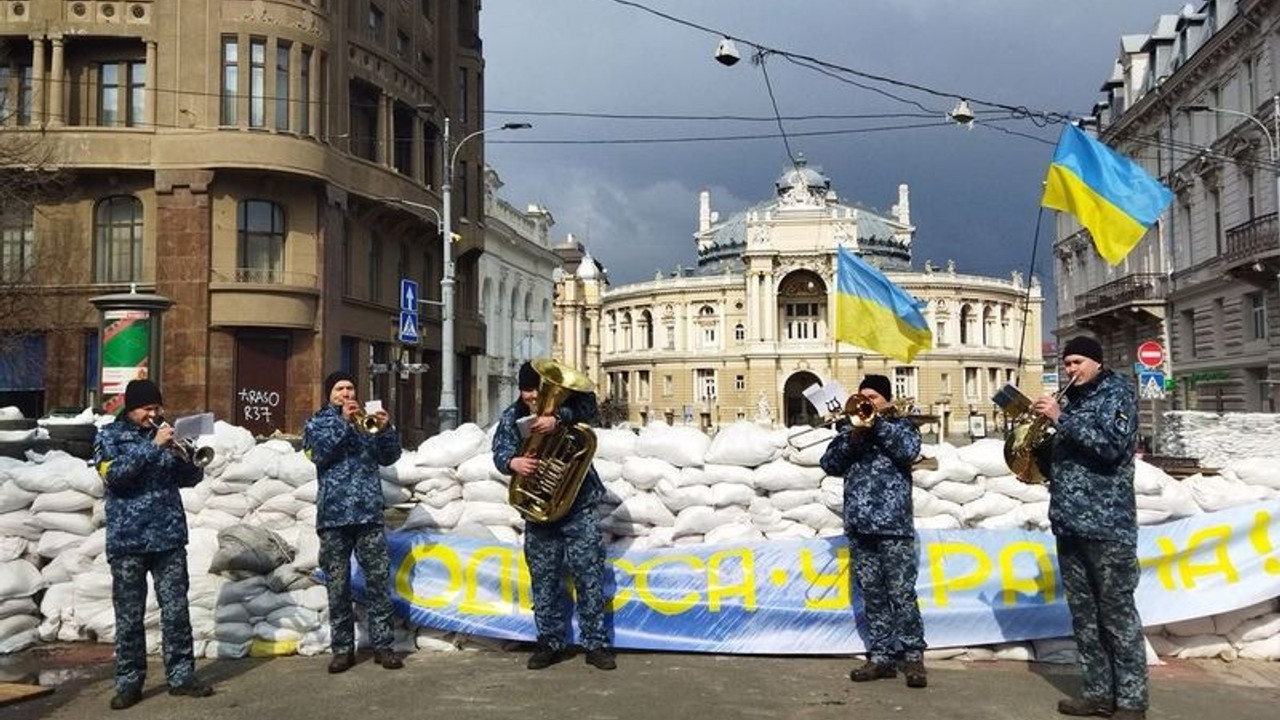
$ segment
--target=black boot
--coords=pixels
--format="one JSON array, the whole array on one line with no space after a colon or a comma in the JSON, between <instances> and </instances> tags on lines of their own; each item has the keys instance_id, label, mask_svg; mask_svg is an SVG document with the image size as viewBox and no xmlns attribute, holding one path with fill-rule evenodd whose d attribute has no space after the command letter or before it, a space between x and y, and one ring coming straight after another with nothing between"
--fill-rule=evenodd
<instances>
[{"instance_id":1,"label":"black boot","mask_svg":"<svg viewBox=\"0 0 1280 720\"><path fill-rule=\"evenodd\" d=\"M390 649L376 649L374 658L376 663L385 669L392 670L402 669L404 666L403 662L399 655Z\"/></svg>"},{"instance_id":2,"label":"black boot","mask_svg":"<svg viewBox=\"0 0 1280 720\"><path fill-rule=\"evenodd\" d=\"M335 674L345 672L355 665L355 655L354 650L343 653L335 653L328 666L328 673Z\"/></svg>"},{"instance_id":3,"label":"black boot","mask_svg":"<svg viewBox=\"0 0 1280 720\"><path fill-rule=\"evenodd\" d=\"M171 686L168 691L170 695L177 696L200 697L207 697L213 694L214 690L211 686L194 679L181 685Z\"/></svg>"},{"instance_id":4,"label":"black boot","mask_svg":"<svg viewBox=\"0 0 1280 720\"><path fill-rule=\"evenodd\" d=\"M608 648L602 647L588 651L585 658L585 662L601 670L615 670L617 666L614 652Z\"/></svg>"},{"instance_id":5,"label":"black boot","mask_svg":"<svg viewBox=\"0 0 1280 720\"><path fill-rule=\"evenodd\" d=\"M882 664L868 660L861 666L851 671L850 676L851 681L856 682L864 682L882 679L888 679L896 677L897 672L895 667L891 664Z\"/></svg>"},{"instance_id":6,"label":"black boot","mask_svg":"<svg viewBox=\"0 0 1280 720\"><path fill-rule=\"evenodd\" d=\"M912 688L923 688L927 687L927 674L922 660L918 660L905 662L903 666L903 670L906 680L907 687Z\"/></svg>"},{"instance_id":7,"label":"black boot","mask_svg":"<svg viewBox=\"0 0 1280 720\"><path fill-rule=\"evenodd\" d=\"M1059 701L1057 709L1060 714L1072 716L1088 716L1111 717L1114 709L1110 703L1086 698L1067 698Z\"/></svg>"},{"instance_id":8,"label":"black boot","mask_svg":"<svg viewBox=\"0 0 1280 720\"><path fill-rule=\"evenodd\" d=\"M535 649L534 653L530 657L527 664L527 668L531 670L541 670L560 662L565 659L565 649L556 650L547 645L539 644Z\"/></svg>"},{"instance_id":9,"label":"black boot","mask_svg":"<svg viewBox=\"0 0 1280 720\"><path fill-rule=\"evenodd\" d=\"M142 693L140 688L130 688L116 693L110 700L110 708L114 710L120 710L129 708L138 703L142 698Z\"/></svg>"}]
</instances>

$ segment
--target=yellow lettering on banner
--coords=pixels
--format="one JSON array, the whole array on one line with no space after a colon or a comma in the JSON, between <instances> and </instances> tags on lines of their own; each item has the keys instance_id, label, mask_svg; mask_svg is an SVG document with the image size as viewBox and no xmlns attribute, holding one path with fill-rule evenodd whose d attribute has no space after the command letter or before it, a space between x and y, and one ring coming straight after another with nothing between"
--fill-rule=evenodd
<instances>
[{"instance_id":1,"label":"yellow lettering on banner","mask_svg":"<svg viewBox=\"0 0 1280 720\"><path fill-rule=\"evenodd\" d=\"M1183 582L1187 588L1194 589L1196 585L1196 578L1220 573L1224 575L1226 582L1231 583L1238 582L1239 576L1231 560L1228 550L1232 527L1226 525L1204 528L1192 534L1188 540L1186 552L1181 554L1179 560L1179 568ZM1214 543L1213 554L1214 562L1195 565L1191 563L1191 557L1200 551L1200 545Z\"/></svg>"},{"instance_id":2,"label":"yellow lettering on banner","mask_svg":"<svg viewBox=\"0 0 1280 720\"><path fill-rule=\"evenodd\" d=\"M927 544L927 555L931 578L934 589L934 603L939 607L945 607L948 603L948 593L954 591L970 590L980 586L992 573L992 561L982 548L969 543L957 542L937 542ZM963 555L973 558L976 564L975 570L967 574L953 578L946 577L946 559L948 555Z\"/></svg>"},{"instance_id":3,"label":"yellow lettering on banner","mask_svg":"<svg viewBox=\"0 0 1280 720\"><path fill-rule=\"evenodd\" d=\"M612 597L609 602L609 610L616 613L634 597L635 593L631 588L623 587L622 577L616 579L616 587ZM619 557L611 561L614 568L625 573L633 579L633 585L637 569L634 564L623 558Z\"/></svg>"},{"instance_id":4,"label":"yellow lettering on banner","mask_svg":"<svg viewBox=\"0 0 1280 720\"><path fill-rule=\"evenodd\" d=\"M719 612L724 598L733 597L742 597L744 610L756 611L755 577L754 554L747 548L722 551L712 554L708 561L708 571L707 576L708 584L707 597L708 609L712 612ZM736 585L727 585L722 583L722 563L731 560L738 560L742 575L740 583Z\"/></svg>"},{"instance_id":5,"label":"yellow lettering on banner","mask_svg":"<svg viewBox=\"0 0 1280 720\"><path fill-rule=\"evenodd\" d=\"M406 553L395 572L395 586L398 593L414 605L431 609L444 608L451 604L462 587L462 564L454 550L442 544L431 543L415 546ZM446 586L439 594L430 597L419 595L413 586L412 579L416 566L427 560L434 560L440 563L447 573L448 579Z\"/></svg>"},{"instance_id":6,"label":"yellow lettering on banner","mask_svg":"<svg viewBox=\"0 0 1280 720\"><path fill-rule=\"evenodd\" d=\"M835 568L834 572L825 574L814 567L813 553L807 548L800 548L800 563L802 576L808 587L805 599L805 608L813 610L848 610L850 606L850 583L848 574L849 562L849 548L845 545L837 547L834 559ZM809 595L816 590L817 598Z\"/></svg>"},{"instance_id":7,"label":"yellow lettering on banner","mask_svg":"<svg viewBox=\"0 0 1280 720\"><path fill-rule=\"evenodd\" d=\"M463 601L458 605L458 613L480 615L500 615L509 614L516 601L514 592L512 578L517 556L513 548L491 546L478 548L470 554L465 568ZM479 599L478 594L481 584L479 577L484 563L492 559L498 564L495 573L498 580L499 597L497 601Z\"/></svg>"},{"instance_id":8,"label":"yellow lettering on banner","mask_svg":"<svg viewBox=\"0 0 1280 720\"><path fill-rule=\"evenodd\" d=\"M1259 556L1263 558L1263 570L1269 574L1280 574L1280 559L1268 556L1273 552L1272 544L1267 532L1270 522L1270 515L1265 511L1256 511L1255 520L1249 535L1251 544Z\"/></svg>"},{"instance_id":9,"label":"yellow lettering on banner","mask_svg":"<svg viewBox=\"0 0 1280 720\"><path fill-rule=\"evenodd\" d=\"M648 607L664 615L675 615L691 609L700 599L699 593L693 590L676 599L661 599L653 593L649 585L649 574L660 566L669 563L684 563L699 571L706 570L702 559L692 555L654 556L637 567L634 577L636 592L640 600Z\"/></svg>"},{"instance_id":10,"label":"yellow lettering on banner","mask_svg":"<svg viewBox=\"0 0 1280 720\"><path fill-rule=\"evenodd\" d=\"M1174 574L1174 564L1178 554L1176 546L1170 538L1162 536L1156 538L1155 542L1160 552L1159 557L1139 559L1141 568L1154 567L1156 576L1163 589L1171 591L1177 588L1176 580Z\"/></svg>"},{"instance_id":11,"label":"yellow lettering on banner","mask_svg":"<svg viewBox=\"0 0 1280 720\"><path fill-rule=\"evenodd\" d=\"M1045 603L1054 603L1056 579L1053 561L1042 543L1029 541L1012 542L1002 549L999 556L999 563L1003 589L1002 596L1004 604L1011 606L1017 604L1019 594L1025 592L1037 596L1043 595ZM1013 563L1015 555L1028 551L1034 556L1039 570L1038 576L1031 578L1016 578Z\"/></svg>"}]
</instances>

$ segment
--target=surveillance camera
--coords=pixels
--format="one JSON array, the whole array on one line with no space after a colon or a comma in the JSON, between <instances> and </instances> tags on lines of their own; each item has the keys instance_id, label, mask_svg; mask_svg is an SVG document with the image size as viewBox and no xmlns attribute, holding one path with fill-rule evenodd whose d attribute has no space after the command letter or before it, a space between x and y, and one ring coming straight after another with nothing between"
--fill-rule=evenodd
<instances>
[{"instance_id":1,"label":"surveillance camera","mask_svg":"<svg viewBox=\"0 0 1280 720\"><path fill-rule=\"evenodd\" d=\"M718 45L716 50L715 59L722 64L726 66L731 66L735 64L741 59L735 43L730 39L726 37L721 40Z\"/></svg>"}]
</instances>

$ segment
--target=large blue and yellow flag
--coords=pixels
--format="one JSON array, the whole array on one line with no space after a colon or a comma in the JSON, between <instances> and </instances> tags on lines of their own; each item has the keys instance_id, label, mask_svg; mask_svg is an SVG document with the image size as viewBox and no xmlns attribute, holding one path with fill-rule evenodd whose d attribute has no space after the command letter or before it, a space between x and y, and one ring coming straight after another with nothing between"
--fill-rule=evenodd
<instances>
[{"instance_id":1,"label":"large blue and yellow flag","mask_svg":"<svg viewBox=\"0 0 1280 720\"><path fill-rule=\"evenodd\" d=\"M1143 168L1069 123L1063 129L1053 160L1048 171L1042 206L1070 213L1089 231L1099 254L1111 265L1118 265L1141 239L1150 225L1154 223L1174 197L1169 189L1148 174Z\"/></svg>"},{"instance_id":2,"label":"large blue and yellow flag","mask_svg":"<svg viewBox=\"0 0 1280 720\"><path fill-rule=\"evenodd\" d=\"M931 332L921 310L925 305L900 289L881 273L842 245L837 254L837 295L835 336L837 340L878 352L908 364L919 351L931 347Z\"/></svg>"}]
</instances>

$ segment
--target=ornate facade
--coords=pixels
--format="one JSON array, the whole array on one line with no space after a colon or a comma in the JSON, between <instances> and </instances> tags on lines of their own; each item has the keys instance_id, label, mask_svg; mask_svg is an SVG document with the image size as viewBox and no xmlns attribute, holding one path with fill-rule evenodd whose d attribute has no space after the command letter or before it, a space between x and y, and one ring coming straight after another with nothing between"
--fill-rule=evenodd
<instances>
[{"instance_id":1,"label":"ornate facade","mask_svg":"<svg viewBox=\"0 0 1280 720\"><path fill-rule=\"evenodd\" d=\"M1030 394L1040 394L1043 364L1040 352L1040 285L1034 278L1029 288L1016 272L1009 280L962 274L950 263L942 270L926 262L922 271L911 270L911 247L914 236L907 185L899 186L897 203L887 215L840 200L827 177L801 160L776 180L774 197L723 219L712 210L709 192L700 194L696 241L698 267L610 289L595 270L567 272L557 287L557 348L565 358L597 374L603 397L622 408L632 424L655 420L713 426L745 419L792 425L812 420L814 413L801 393L810 385L835 378L850 391L867 372L885 374L893 380L897 397L913 397L919 413L934 417L928 429L942 437L968 434L971 416L984 418L981 427L998 420L990 396L1004 383L1016 380ZM926 313L936 345L907 364L834 340L835 252L840 244L854 250L905 291L927 303Z\"/></svg>"}]
</instances>

